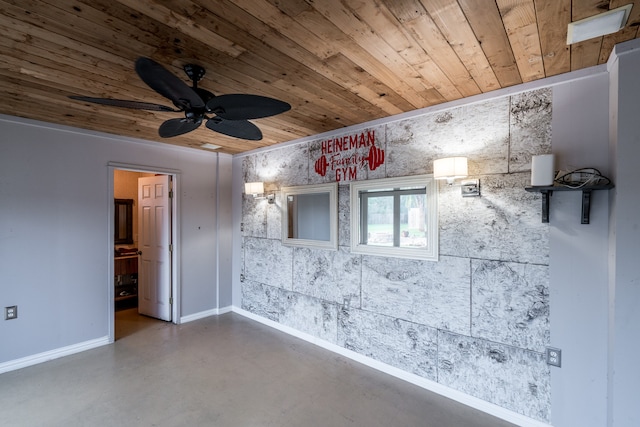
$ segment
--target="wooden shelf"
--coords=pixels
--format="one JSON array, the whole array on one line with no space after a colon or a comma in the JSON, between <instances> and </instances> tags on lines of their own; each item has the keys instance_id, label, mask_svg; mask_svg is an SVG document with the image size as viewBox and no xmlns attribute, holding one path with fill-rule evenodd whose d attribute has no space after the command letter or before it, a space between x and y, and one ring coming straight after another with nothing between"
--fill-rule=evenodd
<instances>
[{"instance_id":1,"label":"wooden shelf","mask_svg":"<svg viewBox=\"0 0 640 427\"><path fill-rule=\"evenodd\" d=\"M130 301L136 305L137 305L137 292L138 256L136 253L128 253L114 258L114 276L115 288L114 297L116 304L116 308L126 301ZM126 295L120 295L123 291Z\"/></svg>"},{"instance_id":2,"label":"wooden shelf","mask_svg":"<svg viewBox=\"0 0 640 427\"><path fill-rule=\"evenodd\" d=\"M582 203L581 224L589 224L590 214L591 192L601 190L608 190L615 187L613 184L607 184L605 185L594 185L575 188L564 186L535 186L525 187L525 190L529 192L538 192L542 194L542 223L549 223L549 198L553 193L555 191L582 191Z\"/></svg>"}]
</instances>

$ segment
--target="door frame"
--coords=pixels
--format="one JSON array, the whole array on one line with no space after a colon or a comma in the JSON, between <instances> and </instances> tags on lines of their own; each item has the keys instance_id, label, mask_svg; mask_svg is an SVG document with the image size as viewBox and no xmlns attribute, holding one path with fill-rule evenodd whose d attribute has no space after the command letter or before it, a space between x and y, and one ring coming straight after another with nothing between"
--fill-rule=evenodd
<instances>
[{"instance_id":1,"label":"door frame","mask_svg":"<svg viewBox=\"0 0 640 427\"><path fill-rule=\"evenodd\" d=\"M179 187L180 183L180 171L175 169L113 162L108 162L108 189L107 193L108 201L108 251L108 305L107 309L108 321L108 338L110 343L115 342L115 303L114 256L114 226L113 221L115 209L114 196L114 170L120 170L134 172L157 173L171 176L173 195L171 206L171 239L173 247L171 262L171 279L172 305L171 312L172 318L171 322L179 325L180 313L180 284L178 279L180 275L180 263L178 262L180 251L179 239L180 233L179 227L180 197Z\"/></svg>"}]
</instances>

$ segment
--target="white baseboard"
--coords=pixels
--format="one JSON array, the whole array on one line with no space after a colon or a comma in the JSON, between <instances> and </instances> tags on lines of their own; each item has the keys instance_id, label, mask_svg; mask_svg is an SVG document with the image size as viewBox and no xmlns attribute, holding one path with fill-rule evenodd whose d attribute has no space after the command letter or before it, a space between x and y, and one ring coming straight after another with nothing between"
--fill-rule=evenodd
<instances>
[{"instance_id":1,"label":"white baseboard","mask_svg":"<svg viewBox=\"0 0 640 427\"><path fill-rule=\"evenodd\" d=\"M0 363L0 374L34 365L62 357L99 347L110 343L108 336L56 349L14 360L2 363Z\"/></svg>"},{"instance_id":2,"label":"white baseboard","mask_svg":"<svg viewBox=\"0 0 640 427\"><path fill-rule=\"evenodd\" d=\"M548 427L551 425L530 418L483 400L450 388L438 383L389 365L305 333L271 320L259 316L235 306L232 306L233 312L286 333L353 360L423 388L461 403L478 410L523 427Z\"/></svg>"},{"instance_id":3,"label":"white baseboard","mask_svg":"<svg viewBox=\"0 0 640 427\"><path fill-rule=\"evenodd\" d=\"M200 312L185 316L180 318L180 324L186 323L208 317L218 315L224 314L233 311L231 306L221 308L217 308Z\"/></svg>"},{"instance_id":4,"label":"white baseboard","mask_svg":"<svg viewBox=\"0 0 640 427\"><path fill-rule=\"evenodd\" d=\"M233 311L233 307L231 306L226 306L228 307L223 307L218 309L218 314L220 315L232 312Z\"/></svg>"},{"instance_id":5,"label":"white baseboard","mask_svg":"<svg viewBox=\"0 0 640 427\"><path fill-rule=\"evenodd\" d=\"M95 339L49 351L6 362L0 363L0 374L34 365L62 357L88 350L111 343L108 336ZM209 310L197 313L180 318L180 323L185 323L211 316L224 314L233 311L232 305L222 308Z\"/></svg>"}]
</instances>

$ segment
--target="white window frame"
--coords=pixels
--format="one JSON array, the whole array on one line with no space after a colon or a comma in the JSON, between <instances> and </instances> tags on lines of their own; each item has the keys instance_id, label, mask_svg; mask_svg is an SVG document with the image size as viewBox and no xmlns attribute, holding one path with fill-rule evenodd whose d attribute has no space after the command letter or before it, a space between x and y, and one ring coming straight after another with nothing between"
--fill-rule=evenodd
<instances>
[{"instance_id":1,"label":"white window frame","mask_svg":"<svg viewBox=\"0 0 640 427\"><path fill-rule=\"evenodd\" d=\"M327 184L308 185L292 187L283 187L281 190L281 199L280 204L282 212L281 222L282 244L287 246L311 248L312 249L325 249L337 251L338 247L338 201L338 187L337 183L329 183ZM329 241L292 238L288 237L288 205L287 200L288 196L294 195L317 194L320 193L328 193L329 197Z\"/></svg>"},{"instance_id":2,"label":"white window frame","mask_svg":"<svg viewBox=\"0 0 640 427\"><path fill-rule=\"evenodd\" d=\"M416 176L392 178L353 182L350 184L351 228L351 253L381 256L438 261L439 250L437 204L437 184L432 175L420 175ZM426 202L425 209L426 221L425 221L427 241L426 247L418 248L379 246L362 244L361 233L361 226L362 222L361 213L360 192L385 191L391 191L395 189L412 188L425 187Z\"/></svg>"}]
</instances>

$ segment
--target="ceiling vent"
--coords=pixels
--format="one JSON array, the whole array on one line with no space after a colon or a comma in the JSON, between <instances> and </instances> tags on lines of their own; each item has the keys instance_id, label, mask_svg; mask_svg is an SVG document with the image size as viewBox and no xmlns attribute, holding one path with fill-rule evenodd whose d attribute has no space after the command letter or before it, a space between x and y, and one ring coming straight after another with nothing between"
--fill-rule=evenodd
<instances>
[{"instance_id":1,"label":"ceiling vent","mask_svg":"<svg viewBox=\"0 0 640 427\"><path fill-rule=\"evenodd\" d=\"M614 33L620 30L625 26L629 16L633 4L629 4L597 15L573 22L568 25L567 42L568 45L601 36Z\"/></svg>"}]
</instances>

